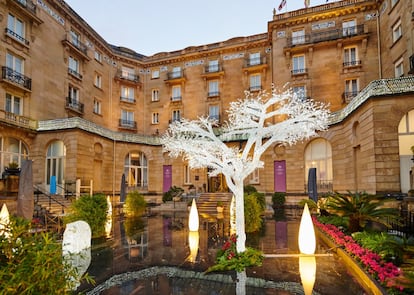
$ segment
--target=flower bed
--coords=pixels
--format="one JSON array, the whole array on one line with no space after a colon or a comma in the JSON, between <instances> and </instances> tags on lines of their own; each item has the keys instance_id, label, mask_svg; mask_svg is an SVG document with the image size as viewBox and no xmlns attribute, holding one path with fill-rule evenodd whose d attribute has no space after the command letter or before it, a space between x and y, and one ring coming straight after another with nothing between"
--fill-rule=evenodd
<instances>
[{"instance_id":1,"label":"flower bed","mask_svg":"<svg viewBox=\"0 0 414 295\"><path fill-rule=\"evenodd\" d=\"M317 218L313 217L313 221L314 225L327 235L338 247L340 247L348 254L370 275L381 284L381 286L388 288L391 294L403 294L403 287L395 284L397 278L402 276L402 271L397 266L390 262L383 261L383 259L377 254L360 246L352 237L347 235L334 225L330 224L324 224L318 221Z\"/></svg>"}]
</instances>

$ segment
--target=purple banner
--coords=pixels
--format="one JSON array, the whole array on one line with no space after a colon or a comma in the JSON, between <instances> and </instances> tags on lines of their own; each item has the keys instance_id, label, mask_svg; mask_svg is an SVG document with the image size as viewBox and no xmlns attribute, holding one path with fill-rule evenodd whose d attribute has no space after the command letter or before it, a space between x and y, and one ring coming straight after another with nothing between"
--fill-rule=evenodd
<instances>
[{"instance_id":1,"label":"purple banner","mask_svg":"<svg viewBox=\"0 0 414 295\"><path fill-rule=\"evenodd\" d=\"M274 161L274 191L277 192L286 192L286 164L285 160L280 160L282 161Z\"/></svg>"}]
</instances>

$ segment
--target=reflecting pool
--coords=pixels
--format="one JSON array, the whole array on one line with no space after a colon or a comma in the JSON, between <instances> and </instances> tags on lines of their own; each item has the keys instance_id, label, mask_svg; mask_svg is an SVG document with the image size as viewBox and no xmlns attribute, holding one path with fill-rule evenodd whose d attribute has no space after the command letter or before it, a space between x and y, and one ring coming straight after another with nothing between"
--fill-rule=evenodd
<instances>
[{"instance_id":1,"label":"reflecting pool","mask_svg":"<svg viewBox=\"0 0 414 295\"><path fill-rule=\"evenodd\" d=\"M119 216L113 220L111 231L108 237L93 241L92 258L88 273L96 279L96 286L82 284L78 290L90 294L214 294L231 295L236 294L236 277L234 272L213 273L205 274L205 270L214 263L217 252L228 238L230 230L230 221L223 214L199 212L200 218L198 241L198 249L195 253L190 251L191 242L188 227L188 211L159 212L143 217L133 219ZM247 245L260 249L272 257L266 257L262 266L247 268L246 294L304 294L299 270L298 243L299 219L297 212L289 212L287 220L279 221L272 219L266 219L262 231L254 235L247 235ZM339 257L330 253L325 245L317 240L316 261L316 277L312 294L330 295L367 294L347 270Z\"/></svg>"}]
</instances>

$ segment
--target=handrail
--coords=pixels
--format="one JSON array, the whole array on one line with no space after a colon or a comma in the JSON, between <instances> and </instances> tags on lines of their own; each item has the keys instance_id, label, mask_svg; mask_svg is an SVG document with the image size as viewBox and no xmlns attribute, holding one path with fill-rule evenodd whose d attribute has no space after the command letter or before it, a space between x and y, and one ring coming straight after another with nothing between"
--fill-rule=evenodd
<instances>
[{"instance_id":1,"label":"handrail","mask_svg":"<svg viewBox=\"0 0 414 295\"><path fill-rule=\"evenodd\" d=\"M49 202L49 206L48 210L50 210L51 209L52 201L62 207L62 214L66 213L65 212L66 205L62 203L58 200L56 199L49 193L44 189L38 185L34 185L34 189L35 193L38 192L37 194L37 198L36 203L38 202L38 197L39 193L44 195L48 197Z\"/></svg>"}]
</instances>

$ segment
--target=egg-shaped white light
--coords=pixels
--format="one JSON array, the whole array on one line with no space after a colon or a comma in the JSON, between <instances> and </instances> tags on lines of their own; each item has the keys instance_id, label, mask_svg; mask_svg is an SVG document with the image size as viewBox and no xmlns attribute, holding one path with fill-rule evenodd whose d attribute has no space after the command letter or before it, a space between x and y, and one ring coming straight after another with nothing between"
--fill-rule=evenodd
<instances>
[{"instance_id":1,"label":"egg-shaped white light","mask_svg":"<svg viewBox=\"0 0 414 295\"><path fill-rule=\"evenodd\" d=\"M189 230L192 231L198 231L199 229L199 219L198 210L196 204L195 199L193 199L189 215Z\"/></svg>"},{"instance_id":2,"label":"egg-shaped white light","mask_svg":"<svg viewBox=\"0 0 414 295\"><path fill-rule=\"evenodd\" d=\"M299 230L298 241L299 245L299 249L302 254L306 254L310 255L315 253L316 245L316 240L314 228L309 209L307 204L306 203L302 214Z\"/></svg>"}]
</instances>

